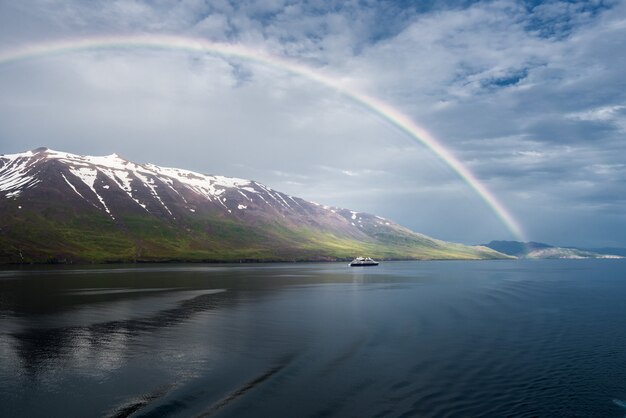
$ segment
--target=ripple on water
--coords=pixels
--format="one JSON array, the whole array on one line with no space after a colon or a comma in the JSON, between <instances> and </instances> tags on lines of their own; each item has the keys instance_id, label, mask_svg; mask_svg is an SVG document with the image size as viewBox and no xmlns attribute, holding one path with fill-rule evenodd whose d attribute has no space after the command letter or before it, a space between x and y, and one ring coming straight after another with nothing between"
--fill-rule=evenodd
<instances>
[{"instance_id":1,"label":"ripple on water","mask_svg":"<svg viewBox=\"0 0 626 418\"><path fill-rule=\"evenodd\" d=\"M331 266L202 270L172 269L153 281L153 270L129 270L134 280L143 274L143 287L125 281L117 272L98 287L105 271L84 276L74 272L68 280L58 273L41 281L63 289L64 316L81 318L61 325L56 305L38 309L47 296L38 286L24 287L28 292L10 293L18 284L2 279L5 311L0 342L0 408L8 406L12 416L37 416L33 403L51 413L67 408L73 415L238 417L242 416L303 417L472 417L625 416L626 340L623 296L626 292L623 270L609 271L606 281L602 268L589 279L590 270L562 269L558 262L516 263L514 268L502 263L400 263L402 277L386 277L382 271L354 282ZM209 295L214 288L228 290Z\"/></svg>"}]
</instances>

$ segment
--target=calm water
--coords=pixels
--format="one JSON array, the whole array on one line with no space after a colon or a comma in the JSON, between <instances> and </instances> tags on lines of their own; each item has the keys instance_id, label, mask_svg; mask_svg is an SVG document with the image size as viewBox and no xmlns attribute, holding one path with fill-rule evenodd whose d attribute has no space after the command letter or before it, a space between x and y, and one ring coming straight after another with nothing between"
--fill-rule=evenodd
<instances>
[{"instance_id":1,"label":"calm water","mask_svg":"<svg viewBox=\"0 0 626 418\"><path fill-rule=\"evenodd\" d=\"M626 415L626 355L626 260L548 260L542 261L436 262L387 262L376 268L350 269L344 264L295 264L231 266L147 266L86 269L62 267L0 271L0 415L4 417L170 416L191 417L466 417L479 416L502 417L622 417Z\"/></svg>"}]
</instances>

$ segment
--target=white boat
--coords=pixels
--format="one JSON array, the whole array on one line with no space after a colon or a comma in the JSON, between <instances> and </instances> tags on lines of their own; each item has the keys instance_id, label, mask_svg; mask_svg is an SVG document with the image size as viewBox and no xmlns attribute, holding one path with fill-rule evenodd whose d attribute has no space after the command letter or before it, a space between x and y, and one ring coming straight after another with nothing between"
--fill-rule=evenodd
<instances>
[{"instance_id":1,"label":"white boat","mask_svg":"<svg viewBox=\"0 0 626 418\"><path fill-rule=\"evenodd\" d=\"M371 258L369 257L356 257L349 265L349 266L354 267L356 267L377 266L379 263Z\"/></svg>"}]
</instances>

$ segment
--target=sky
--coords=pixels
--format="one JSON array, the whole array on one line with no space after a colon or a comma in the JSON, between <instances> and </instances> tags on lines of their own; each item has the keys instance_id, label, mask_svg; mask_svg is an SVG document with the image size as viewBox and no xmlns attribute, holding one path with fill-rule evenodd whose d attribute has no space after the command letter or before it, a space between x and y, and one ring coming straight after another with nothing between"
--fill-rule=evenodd
<instances>
[{"instance_id":1,"label":"sky","mask_svg":"<svg viewBox=\"0 0 626 418\"><path fill-rule=\"evenodd\" d=\"M559 245L589 247L626 246L626 1L364 1L92 0L0 0L0 54L25 46L110 36L179 36L242 46L304 67L387 104L431 134L482 183L520 224L527 239ZM119 154L132 161L257 180L277 190L317 202L385 216L409 228L440 239L473 244L516 237L467 183L432 151L375 113L330 87L281 68L245 59L179 50L129 47L90 49L38 56L0 64L0 153L15 153L42 146L83 155Z\"/></svg>"}]
</instances>

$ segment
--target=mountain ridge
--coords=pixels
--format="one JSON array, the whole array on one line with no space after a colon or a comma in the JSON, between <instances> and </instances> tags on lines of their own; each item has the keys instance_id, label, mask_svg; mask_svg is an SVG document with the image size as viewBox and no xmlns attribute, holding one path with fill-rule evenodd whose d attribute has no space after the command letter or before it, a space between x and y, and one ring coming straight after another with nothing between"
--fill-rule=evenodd
<instances>
[{"instance_id":1,"label":"mountain ridge","mask_svg":"<svg viewBox=\"0 0 626 418\"><path fill-rule=\"evenodd\" d=\"M202 174L187 170L131 162L115 154L104 156L84 156L42 148L0 157L0 263L75 262L198 261L276 261L341 260L364 254L384 259L459 259L510 258L491 249L445 242L414 232L380 216L315 203L274 190L259 182L231 177Z\"/></svg>"},{"instance_id":2,"label":"mountain ridge","mask_svg":"<svg viewBox=\"0 0 626 418\"><path fill-rule=\"evenodd\" d=\"M617 254L599 252L589 249L584 249L573 247L559 247L548 244L536 242L502 241L495 240L481 245L495 250L500 252L520 258L541 259L574 259L597 258L623 258L623 255Z\"/></svg>"}]
</instances>

